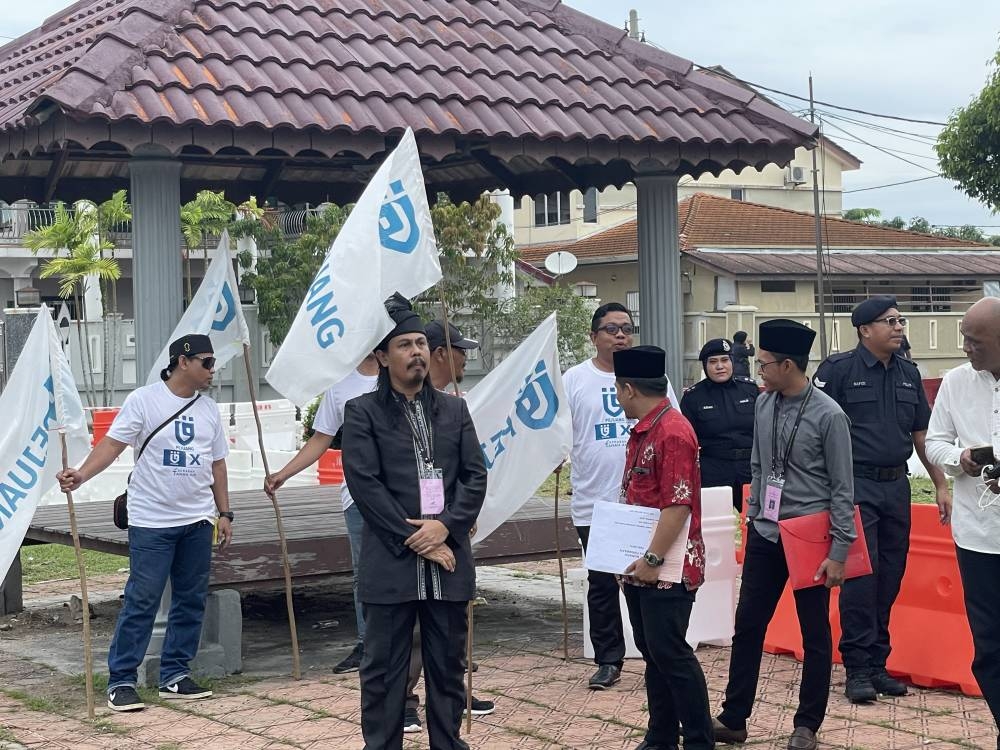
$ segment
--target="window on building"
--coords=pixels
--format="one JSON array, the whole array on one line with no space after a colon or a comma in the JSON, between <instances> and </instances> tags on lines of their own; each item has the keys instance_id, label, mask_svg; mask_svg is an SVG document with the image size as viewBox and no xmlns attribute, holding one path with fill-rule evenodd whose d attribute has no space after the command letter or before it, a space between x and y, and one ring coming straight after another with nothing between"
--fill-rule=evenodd
<instances>
[{"instance_id":1,"label":"window on building","mask_svg":"<svg viewBox=\"0 0 1000 750\"><path fill-rule=\"evenodd\" d=\"M639 330L640 317L639 310L639 291L630 291L626 293L626 307L628 308L633 321L634 332L638 334Z\"/></svg>"},{"instance_id":2,"label":"window on building","mask_svg":"<svg viewBox=\"0 0 1000 750\"><path fill-rule=\"evenodd\" d=\"M742 188L731 188L730 192L730 196L732 200L743 201L745 200L745 190Z\"/></svg>"},{"instance_id":3,"label":"window on building","mask_svg":"<svg viewBox=\"0 0 1000 750\"><path fill-rule=\"evenodd\" d=\"M597 298L597 285L590 282L580 282L574 285L574 293L581 297L588 298Z\"/></svg>"},{"instance_id":4,"label":"window on building","mask_svg":"<svg viewBox=\"0 0 1000 750\"><path fill-rule=\"evenodd\" d=\"M938 349L938 320L930 320L929 322L928 337L928 348L932 350Z\"/></svg>"},{"instance_id":5,"label":"window on building","mask_svg":"<svg viewBox=\"0 0 1000 750\"><path fill-rule=\"evenodd\" d=\"M760 283L762 293L794 293L796 290L795 280L788 280L778 279L776 280L762 280Z\"/></svg>"},{"instance_id":6,"label":"window on building","mask_svg":"<svg viewBox=\"0 0 1000 750\"><path fill-rule=\"evenodd\" d=\"M584 194L583 207L583 223L598 223L599 204L598 201L598 190L592 187L587 189Z\"/></svg>"},{"instance_id":7,"label":"window on building","mask_svg":"<svg viewBox=\"0 0 1000 750\"><path fill-rule=\"evenodd\" d=\"M553 226L570 223L570 199L568 191L559 191L548 194L539 194L534 197L534 227Z\"/></svg>"}]
</instances>

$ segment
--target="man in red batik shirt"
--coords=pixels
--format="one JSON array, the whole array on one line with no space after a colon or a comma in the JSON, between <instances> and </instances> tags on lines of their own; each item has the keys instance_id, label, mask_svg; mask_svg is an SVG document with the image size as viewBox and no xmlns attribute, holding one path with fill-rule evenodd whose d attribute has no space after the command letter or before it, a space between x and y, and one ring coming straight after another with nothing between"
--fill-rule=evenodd
<instances>
[{"instance_id":1,"label":"man in red batik shirt","mask_svg":"<svg viewBox=\"0 0 1000 750\"><path fill-rule=\"evenodd\" d=\"M683 735L685 750L712 750L715 745L704 673L685 637L697 589L704 581L705 550L701 532L700 476L697 439L691 424L666 398L665 352L656 346L641 346L614 352L617 397L628 418L638 420L629 437L622 488L624 503L660 509L660 515L647 551L626 569L622 582L635 641L644 658L649 719L646 737L636 750L676 750ZM675 544L684 545L684 560L680 580L660 580L664 559Z\"/></svg>"}]
</instances>

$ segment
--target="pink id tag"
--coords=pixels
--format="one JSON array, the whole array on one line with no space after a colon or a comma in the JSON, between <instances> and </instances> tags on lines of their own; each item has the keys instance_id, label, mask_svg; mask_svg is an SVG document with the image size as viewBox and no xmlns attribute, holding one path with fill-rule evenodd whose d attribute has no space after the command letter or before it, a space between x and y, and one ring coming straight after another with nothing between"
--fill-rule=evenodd
<instances>
[{"instance_id":1,"label":"pink id tag","mask_svg":"<svg viewBox=\"0 0 1000 750\"><path fill-rule=\"evenodd\" d=\"M436 516L444 511L445 501L442 470L434 469L429 477L423 477L419 479L421 510L421 516Z\"/></svg>"},{"instance_id":2,"label":"pink id tag","mask_svg":"<svg viewBox=\"0 0 1000 750\"><path fill-rule=\"evenodd\" d=\"M779 519L781 497L785 480L773 476L768 479L765 489L763 504L763 518L771 521L777 523Z\"/></svg>"}]
</instances>

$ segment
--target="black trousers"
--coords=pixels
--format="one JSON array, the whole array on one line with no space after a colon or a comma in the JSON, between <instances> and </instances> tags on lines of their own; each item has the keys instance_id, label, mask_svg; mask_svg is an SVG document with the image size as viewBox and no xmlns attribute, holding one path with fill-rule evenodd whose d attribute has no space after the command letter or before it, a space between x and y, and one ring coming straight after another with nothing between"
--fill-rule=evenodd
<instances>
[{"instance_id":1,"label":"black trousers","mask_svg":"<svg viewBox=\"0 0 1000 750\"><path fill-rule=\"evenodd\" d=\"M741 512L743 505L743 484L750 484L752 477L752 473L749 459L745 460L736 460L702 455L700 459L700 470L702 482L702 487L715 487L728 486L732 489L733 505L737 512Z\"/></svg>"},{"instance_id":2,"label":"black trousers","mask_svg":"<svg viewBox=\"0 0 1000 750\"><path fill-rule=\"evenodd\" d=\"M905 569L910 537L911 516L909 479L905 476L893 481L881 482L855 476L855 500L860 509L873 574L846 580L840 594L840 614L842 635L839 646L845 668L848 672L871 669L883 670L891 650L889 631L890 612L899 592Z\"/></svg>"},{"instance_id":3,"label":"black trousers","mask_svg":"<svg viewBox=\"0 0 1000 750\"><path fill-rule=\"evenodd\" d=\"M701 666L685 637L696 594L681 584L668 589L640 587L625 584L623 588L636 644L645 660L645 678L649 719L645 740L651 746L677 746L682 733L686 750L713 750L715 746L706 683Z\"/></svg>"},{"instance_id":4,"label":"black trousers","mask_svg":"<svg viewBox=\"0 0 1000 750\"><path fill-rule=\"evenodd\" d=\"M996 722L1000 725L1000 599L997 595L996 586L1000 576L1000 554L987 554L956 547L957 555L963 586L967 615L974 642L974 655L972 670Z\"/></svg>"},{"instance_id":5,"label":"black trousers","mask_svg":"<svg viewBox=\"0 0 1000 750\"><path fill-rule=\"evenodd\" d=\"M720 720L726 726L732 729L744 729L751 713L756 693L766 629L773 616L788 576L788 569L781 544L771 542L759 535L750 522L739 601L737 608L728 682ZM816 732L824 720L829 694L832 664L832 639L829 621L829 589L820 585L795 591L794 596L803 641L804 655L798 708L793 721L795 727L804 727Z\"/></svg>"},{"instance_id":6,"label":"black trousers","mask_svg":"<svg viewBox=\"0 0 1000 750\"><path fill-rule=\"evenodd\" d=\"M588 594L587 603L590 626L590 638L595 650L594 660L597 665L608 664L622 668L626 651L623 631L619 593L620 587L614 574L588 570ZM586 553L590 530L590 526L575 526Z\"/></svg>"},{"instance_id":7,"label":"black trousers","mask_svg":"<svg viewBox=\"0 0 1000 750\"><path fill-rule=\"evenodd\" d=\"M426 716L430 746L433 750L468 750L468 746L459 736L465 697L462 681L467 629L466 602L412 601L390 605L364 603L365 647L360 669L361 687L362 729L366 750L398 750L402 748L405 698L415 622L419 616L422 654L427 694Z\"/></svg>"}]
</instances>

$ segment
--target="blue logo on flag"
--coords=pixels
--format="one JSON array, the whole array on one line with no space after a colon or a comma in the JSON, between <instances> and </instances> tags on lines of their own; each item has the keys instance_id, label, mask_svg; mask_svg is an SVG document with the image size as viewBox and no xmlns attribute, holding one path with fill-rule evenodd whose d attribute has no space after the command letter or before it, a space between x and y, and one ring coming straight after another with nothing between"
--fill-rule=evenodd
<instances>
[{"instance_id":1,"label":"blue logo on flag","mask_svg":"<svg viewBox=\"0 0 1000 750\"><path fill-rule=\"evenodd\" d=\"M165 449L163 453L163 465L170 467L186 467L186 455L184 451L177 450Z\"/></svg>"},{"instance_id":2,"label":"blue logo on flag","mask_svg":"<svg viewBox=\"0 0 1000 750\"><path fill-rule=\"evenodd\" d=\"M217 307L214 319L211 326L211 330L224 331L234 319L236 316L236 305L233 293L228 282L224 282L221 292L222 299Z\"/></svg>"},{"instance_id":3,"label":"blue logo on flag","mask_svg":"<svg viewBox=\"0 0 1000 750\"><path fill-rule=\"evenodd\" d=\"M547 372L545 360L540 360L536 365L533 375L529 375L525 380L525 385L520 394L516 403L516 414L520 421L530 429L537 430L545 429L551 426L558 412L559 402L555 389Z\"/></svg>"},{"instance_id":4,"label":"blue logo on flag","mask_svg":"<svg viewBox=\"0 0 1000 750\"><path fill-rule=\"evenodd\" d=\"M412 201L406 193L402 181L398 180L392 182L380 212L379 223L379 235L382 246L389 250L404 254L411 254L418 244L420 239L420 230L416 223L415 211Z\"/></svg>"},{"instance_id":5,"label":"blue logo on flag","mask_svg":"<svg viewBox=\"0 0 1000 750\"><path fill-rule=\"evenodd\" d=\"M182 416L175 421L175 438L180 445L188 445L194 439L195 435L194 420L192 416Z\"/></svg>"}]
</instances>

